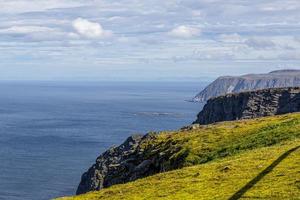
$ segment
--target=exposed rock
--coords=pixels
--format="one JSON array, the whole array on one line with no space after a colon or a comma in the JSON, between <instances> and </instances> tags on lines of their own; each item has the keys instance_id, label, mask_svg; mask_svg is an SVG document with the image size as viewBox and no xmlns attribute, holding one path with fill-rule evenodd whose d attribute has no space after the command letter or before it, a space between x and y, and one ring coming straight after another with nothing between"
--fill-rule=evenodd
<instances>
[{"instance_id":1,"label":"exposed rock","mask_svg":"<svg viewBox=\"0 0 300 200\"><path fill-rule=\"evenodd\" d=\"M245 92L240 93L236 94L229 94L222 96L210 99L204 107L202 111L198 114L197 119L194 123L197 124L208 124L216 122L224 121L228 121L240 119L247 119L273 115L282 114L300 111L300 87L294 87L292 88L274 88L255 91Z\"/></svg>"},{"instance_id":2,"label":"exposed rock","mask_svg":"<svg viewBox=\"0 0 300 200\"><path fill-rule=\"evenodd\" d=\"M125 182L128 177L128 173L134 171L135 169L137 157L136 151L139 144L142 139L142 135L136 135L128 138L123 144L118 147L113 147L108 150L98 157L95 164L86 172L82 176L81 181L76 193L79 194L85 193L89 191L103 189L101 188L107 187L114 184L119 183ZM123 174L122 171L125 171L126 168L128 172Z\"/></svg>"},{"instance_id":3,"label":"exposed rock","mask_svg":"<svg viewBox=\"0 0 300 200\"><path fill-rule=\"evenodd\" d=\"M186 131L195 130L200 128L200 125L198 124L193 124L191 125L182 127L180 130L182 131Z\"/></svg>"},{"instance_id":4,"label":"exposed rock","mask_svg":"<svg viewBox=\"0 0 300 200\"><path fill-rule=\"evenodd\" d=\"M155 147L146 149L149 151L145 153L142 144L157 137L155 133L150 133L144 136L137 135L129 137L122 145L115 147L109 149L96 159L96 163L86 172L82 175L80 184L78 186L76 194L82 194L91 191L100 190L100 189L108 187L112 185L124 183L131 181L157 173L167 170L172 169L166 163L170 163L169 159L173 152L166 150L166 152L156 152ZM176 164L173 164L174 168L177 167Z\"/></svg>"},{"instance_id":5,"label":"exposed rock","mask_svg":"<svg viewBox=\"0 0 300 200\"><path fill-rule=\"evenodd\" d=\"M279 71L274 71L267 74L251 74L240 76L228 76L220 77L213 82L209 85L202 91L194 97L193 101L205 103L208 99L230 93L236 93L246 91L256 90L270 88L289 87L293 87L300 86L300 70L277 70Z\"/></svg>"}]
</instances>

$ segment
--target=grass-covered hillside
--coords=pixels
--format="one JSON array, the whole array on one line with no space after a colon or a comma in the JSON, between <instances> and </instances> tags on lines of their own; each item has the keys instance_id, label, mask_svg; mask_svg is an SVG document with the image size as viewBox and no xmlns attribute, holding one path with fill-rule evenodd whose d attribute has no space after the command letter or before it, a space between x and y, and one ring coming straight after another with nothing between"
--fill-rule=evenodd
<instances>
[{"instance_id":1,"label":"grass-covered hillside","mask_svg":"<svg viewBox=\"0 0 300 200\"><path fill-rule=\"evenodd\" d=\"M156 154L168 154L171 159L164 161L167 169L180 168L176 170L159 174L125 184L116 185L109 188L75 197L63 198L80 200L89 199L126 199L130 200L139 199L228 199L237 199L241 198L246 199L300 199L300 149L295 148L300 146L300 113L240 121L219 123L214 125L202 126L198 129L174 132L160 133L142 144L146 155L150 157Z\"/></svg>"}]
</instances>

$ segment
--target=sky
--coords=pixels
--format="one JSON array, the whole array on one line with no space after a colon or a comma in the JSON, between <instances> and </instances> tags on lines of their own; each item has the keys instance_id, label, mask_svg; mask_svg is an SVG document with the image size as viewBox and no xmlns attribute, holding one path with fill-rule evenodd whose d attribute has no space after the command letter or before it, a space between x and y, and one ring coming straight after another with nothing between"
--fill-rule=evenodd
<instances>
[{"instance_id":1,"label":"sky","mask_svg":"<svg viewBox=\"0 0 300 200\"><path fill-rule=\"evenodd\" d=\"M237 75L247 73L261 73L281 69L300 69L300 0L162 0L0 0L0 80L134 80L198 80L216 77L222 75Z\"/></svg>"}]
</instances>

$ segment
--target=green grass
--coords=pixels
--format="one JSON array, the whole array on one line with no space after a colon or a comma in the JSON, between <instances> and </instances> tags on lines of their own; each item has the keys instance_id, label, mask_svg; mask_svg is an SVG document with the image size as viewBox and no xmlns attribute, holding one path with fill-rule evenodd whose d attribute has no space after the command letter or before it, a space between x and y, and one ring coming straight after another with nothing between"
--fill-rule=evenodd
<instances>
[{"instance_id":1,"label":"green grass","mask_svg":"<svg viewBox=\"0 0 300 200\"><path fill-rule=\"evenodd\" d=\"M300 113L292 114L273 117L269 117L250 120L245 120L234 122L229 122L219 123L214 125L202 126L198 129L190 131L165 132L155 135L155 138L145 142L143 145L145 150L145 157L151 158L157 156L158 152L165 157L163 165L167 171L173 169L205 163L218 158L230 156L245 150L268 146L284 141L300 137Z\"/></svg>"},{"instance_id":2,"label":"green grass","mask_svg":"<svg viewBox=\"0 0 300 200\"><path fill-rule=\"evenodd\" d=\"M155 135L150 140L146 141L142 144L144 151L144 156L151 158L158 155L165 158L162 164L166 170L171 170L177 168L181 169L159 174L132 182L126 184L116 185L109 188L75 197L65 198L64 199L84 200L87 199L108 199L112 200L121 199L173 199L227 199L241 188L248 182L260 173L283 153L300 144L300 113L292 114L248 120L221 123L205 126L201 126L199 129L187 131L165 132ZM243 199L300 199L300 168L299 149L290 155L285 159L270 173L265 176L248 191L243 195Z\"/></svg>"},{"instance_id":3,"label":"green grass","mask_svg":"<svg viewBox=\"0 0 300 200\"><path fill-rule=\"evenodd\" d=\"M100 199L107 200L121 200L164 199L168 200L197 199L201 199L205 200L212 199L227 199L274 161L278 157L286 151L300 144L300 140L294 140L284 144L261 148L209 163L181 169L156 175L129 183L120 185L116 185L98 192L92 192L77 197L63 198L65 200L96 200ZM266 176L256 185L243 196L247 199L255 199L258 197L261 199L299 199L300 195L299 183L300 179L299 173L300 167L299 163L300 149L281 162L271 173Z\"/></svg>"}]
</instances>

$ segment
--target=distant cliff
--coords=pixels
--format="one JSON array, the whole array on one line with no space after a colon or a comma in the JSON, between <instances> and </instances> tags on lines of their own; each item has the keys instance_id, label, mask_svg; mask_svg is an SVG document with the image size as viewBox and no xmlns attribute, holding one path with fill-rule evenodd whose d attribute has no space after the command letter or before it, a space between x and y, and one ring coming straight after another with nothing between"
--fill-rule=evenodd
<instances>
[{"instance_id":1,"label":"distant cliff","mask_svg":"<svg viewBox=\"0 0 300 200\"><path fill-rule=\"evenodd\" d=\"M202 111L198 114L197 119L194 123L197 124L208 124L221 121L230 121L240 119L247 119L266 116L269 116L294 112L300 112L300 87L292 87L288 88L273 88L261 90L246 92L239 93L235 94L229 94L210 99L204 107Z\"/></svg>"},{"instance_id":2,"label":"distant cliff","mask_svg":"<svg viewBox=\"0 0 300 200\"><path fill-rule=\"evenodd\" d=\"M202 103L206 102L210 98L230 93L236 93L246 91L262 89L270 88L283 87L293 87L300 86L300 70L277 70L279 71L274 71L267 74L251 74L240 76L228 76L220 77L213 82L209 85L202 91L194 97L193 101L198 102L202 102Z\"/></svg>"}]
</instances>

